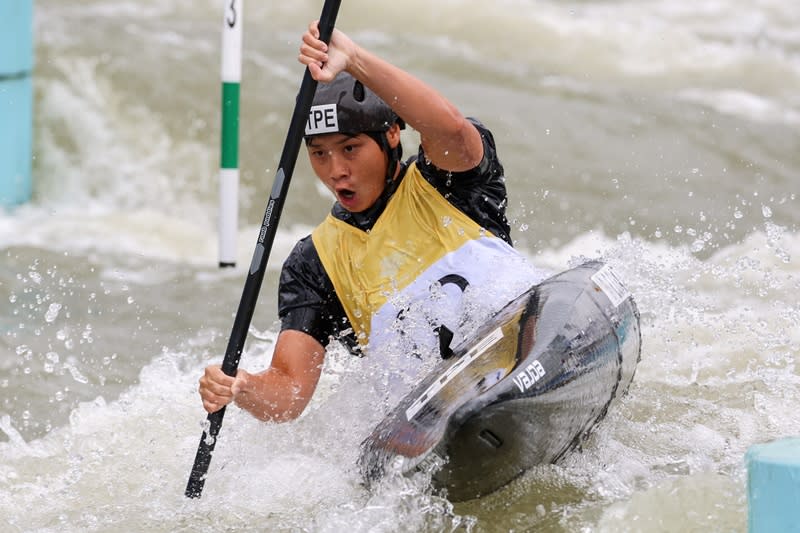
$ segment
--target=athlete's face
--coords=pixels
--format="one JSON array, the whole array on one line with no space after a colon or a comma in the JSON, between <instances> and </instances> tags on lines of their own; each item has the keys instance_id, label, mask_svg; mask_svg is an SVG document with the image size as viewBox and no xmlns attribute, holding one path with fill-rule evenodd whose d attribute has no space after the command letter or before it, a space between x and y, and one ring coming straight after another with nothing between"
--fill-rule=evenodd
<instances>
[{"instance_id":1,"label":"athlete's face","mask_svg":"<svg viewBox=\"0 0 800 533\"><path fill-rule=\"evenodd\" d=\"M382 193L385 184L388 161L388 156L371 137L363 133L353 137L337 133L315 136L308 141L307 148L312 168L321 181L335 196L337 200L347 211L359 213L371 207ZM399 129L395 125L388 133L390 146L395 146L399 139Z\"/></svg>"}]
</instances>

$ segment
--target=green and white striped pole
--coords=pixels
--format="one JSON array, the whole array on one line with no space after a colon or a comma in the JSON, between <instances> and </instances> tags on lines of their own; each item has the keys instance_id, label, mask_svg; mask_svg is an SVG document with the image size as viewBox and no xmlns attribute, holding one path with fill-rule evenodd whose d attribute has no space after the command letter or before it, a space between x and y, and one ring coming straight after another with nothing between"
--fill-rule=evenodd
<instances>
[{"instance_id":1,"label":"green and white striped pole","mask_svg":"<svg viewBox=\"0 0 800 533\"><path fill-rule=\"evenodd\" d=\"M225 0L222 37L222 59L221 76L222 80L220 185L219 224L219 265L221 267L235 267L237 245L239 172L238 163L239 107L241 72L242 32L242 0Z\"/></svg>"}]
</instances>

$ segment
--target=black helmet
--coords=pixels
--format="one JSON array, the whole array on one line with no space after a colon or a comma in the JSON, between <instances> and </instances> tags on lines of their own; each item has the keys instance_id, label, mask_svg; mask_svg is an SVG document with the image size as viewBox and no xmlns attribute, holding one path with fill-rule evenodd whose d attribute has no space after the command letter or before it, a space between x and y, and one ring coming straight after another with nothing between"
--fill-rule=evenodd
<instances>
[{"instance_id":1,"label":"black helmet","mask_svg":"<svg viewBox=\"0 0 800 533\"><path fill-rule=\"evenodd\" d=\"M402 130L404 123L384 101L359 81L346 72L341 72L331 83L319 83L317 87L305 129L305 138L328 133L341 133L355 135L361 133L385 132L395 123L399 123Z\"/></svg>"}]
</instances>

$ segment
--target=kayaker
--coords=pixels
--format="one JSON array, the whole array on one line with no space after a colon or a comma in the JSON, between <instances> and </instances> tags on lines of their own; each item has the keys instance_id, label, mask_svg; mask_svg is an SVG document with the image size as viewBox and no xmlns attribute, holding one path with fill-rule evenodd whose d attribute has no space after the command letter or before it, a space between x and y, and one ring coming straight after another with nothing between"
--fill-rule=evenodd
<instances>
[{"instance_id":1,"label":"kayaker","mask_svg":"<svg viewBox=\"0 0 800 533\"><path fill-rule=\"evenodd\" d=\"M355 43L345 33L334 29L329 46L319 39L317 22L312 23L302 37L299 60L319 82L304 137L311 168L337 199L328 217L309 235L298 242L282 267L278 304L281 327L269 368L256 374L239 369L235 377L226 376L217 364L207 367L198 387L206 411L215 412L232 401L261 420L284 421L299 417L310 400L319 380L328 342L338 340L391 374L388 386L397 392L417 381L426 361L447 355L472 318L494 311L533 283L534 270L511 245L510 228L505 215L507 200L504 174L491 132L478 121L467 118L434 88ZM402 162L401 131L406 124L420 133L419 155Z\"/></svg>"}]
</instances>

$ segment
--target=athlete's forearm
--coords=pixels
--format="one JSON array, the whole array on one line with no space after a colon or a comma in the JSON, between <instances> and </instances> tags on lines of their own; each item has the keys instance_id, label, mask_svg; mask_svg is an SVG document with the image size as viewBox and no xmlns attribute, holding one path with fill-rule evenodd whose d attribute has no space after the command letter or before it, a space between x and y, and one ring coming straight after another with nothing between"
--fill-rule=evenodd
<instances>
[{"instance_id":1,"label":"athlete's forearm","mask_svg":"<svg viewBox=\"0 0 800 533\"><path fill-rule=\"evenodd\" d=\"M290 377L277 368L271 367L263 372L256 374L245 374L242 379L237 381L234 401L237 406L247 411L255 417L263 421L283 422L295 419L301 414L311 399L311 393L304 393L303 388Z\"/></svg>"},{"instance_id":2,"label":"athlete's forearm","mask_svg":"<svg viewBox=\"0 0 800 533\"><path fill-rule=\"evenodd\" d=\"M246 410L259 420L281 422L297 418L307 406L317 386L322 370L325 353L324 347L310 335L297 330L284 330L278 336L269 369L257 374L251 374L240 370L232 387L235 402L241 408Z\"/></svg>"}]
</instances>

